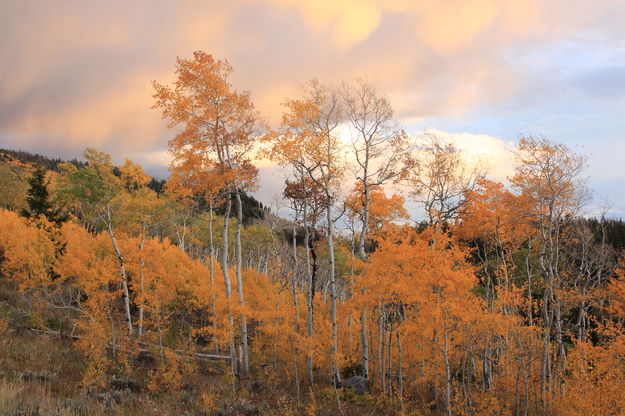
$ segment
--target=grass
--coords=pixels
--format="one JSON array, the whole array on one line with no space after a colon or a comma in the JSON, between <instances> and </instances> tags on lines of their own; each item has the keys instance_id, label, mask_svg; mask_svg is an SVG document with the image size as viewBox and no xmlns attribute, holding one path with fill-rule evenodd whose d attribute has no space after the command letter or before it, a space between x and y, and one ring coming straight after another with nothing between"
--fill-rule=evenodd
<instances>
[{"instance_id":1,"label":"grass","mask_svg":"<svg viewBox=\"0 0 625 416\"><path fill-rule=\"evenodd\" d=\"M150 370L149 365L136 367L133 376L142 386L141 391L134 393L128 390L117 391L110 386L94 391L85 388L81 383L84 371L83 357L73 348L71 340L21 330L5 329L0 331L0 416L41 416L126 415L130 416L165 415L205 416L212 415L232 416L247 415L269 416L312 415L339 415L333 388L317 384L313 397L307 389L302 392L301 403L296 403L294 386L264 377L264 386L260 392L251 387L251 380L242 381L233 395L232 386L220 376L203 368L185 382L183 387L174 391L150 391L145 387L146 375ZM377 403L372 396L356 396L347 391L340 393L345 416L396 413L385 403Z\"/></svg>"},{"instance_id":2,"label":"grass","mask_svg":"<svg viewBox=\"0 0 625 416\"><path fill-rule=\"evenodd\" d=\"M46 384L38 382L33 382L0 380L0 414L6 416L76 416L99 415L104 412L102 405L86 397L79 397L62 399L54 397L50 389Z\"/></svg>"}]
</instances>

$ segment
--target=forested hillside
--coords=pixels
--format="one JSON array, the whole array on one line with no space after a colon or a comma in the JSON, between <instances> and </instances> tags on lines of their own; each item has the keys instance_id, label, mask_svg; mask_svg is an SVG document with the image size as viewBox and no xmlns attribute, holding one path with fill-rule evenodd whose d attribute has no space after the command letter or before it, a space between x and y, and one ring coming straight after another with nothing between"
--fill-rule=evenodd
<instances>
[{"instance_id":1,"label":"forested hillside","mask_svg":"<svg viewBox=\"0 0 625 416\"><path fill-rule=\"evenodd\" d=\"M298 95L285 101L280 125L270 129L248 95L229 84L230 64L198 51L191 59L178 59L173 86L154 82L154 107L172 127L168 150L174 158L167 183L161 185L132 160L115 167L109 154L86 148L83 160L67 162L3 150L0 171L0 413L15 415L119 414L256 415L617 415L625 413L625 226L622 220L580 215L592 198L584 179L585 159L565 146L540 137L521 137L515 152L515 172L505 184L493 180L481 163L467 160L453 144L431 132L412 138L399 127L389 101L362 78L337 88L319 81L307 82ZM257 164L262 158L290 172L282 187L289 218L275 216L248 194L258 188ZM420 205L418 217L403 206L408 198Z\"/></svg>"}]
</instances>

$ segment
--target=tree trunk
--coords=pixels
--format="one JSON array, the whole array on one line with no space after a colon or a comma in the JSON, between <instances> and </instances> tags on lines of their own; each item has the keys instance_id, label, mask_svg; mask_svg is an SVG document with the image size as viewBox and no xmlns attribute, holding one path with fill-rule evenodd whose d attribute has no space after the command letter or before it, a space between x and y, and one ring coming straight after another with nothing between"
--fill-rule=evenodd
<instances>
[{"instance_id":1,"label":"tree trunk","mask_svg":"<svg viewBox=\"0 0 625 416\"><path fill-rule=\"evenodd\" d=\"M306 251L306 262L308 286L307 291L307 335L309 343L312 342L313 334L313 309L314 285L314 279L313 270L311 269L310 254L310 234L308 224L308 205L306 201L304 201L303 215L304 237L304 244ZM314 381L312 352L309 345L307 353L307 366L308 380L311 387Z\"/></svg>"},{"instance_id":2,"label":"tree trunk","mask_svg":"<svg viewBox=\"0 0 625 416\"><path fill-rule=\"evenodd\" d=\"M363 207L364 205L363 221L359 243L359 254L363 262L367 260L365 249L365 244L367 236L369 215L370 193L370 186L367 182L367 165L365 165L364 176L364 200ZM362 376L369 379L369 348L367 336L367 327L366 308L363 307L360 318L361 324L362 363ZM366 293L363 289L363 295Z\"/></svg>"},{"instance_id":3,"label":"tree trunk","mask_svg":"<svg viewBox=\"0 0 625 416\"><path fill-rule=\"evenodd\" d=\"M145 229L143 229L141 242L140 245L141 256L140 261L140 286L141 294L142 298L139 307L139 312L138 333L138 337L141 337L143 332L144 310L145 295L144 288L144 271L145 261L144 256L145 234Z\"/></svg>"},{"instance_id":4,"label":"tree trunk","mask_svg":"<svg viewBox=\"0 0 625 416\"><path fill-rule=\"evenodd\" d=\"M530 262L531 244L532 240L530 236L528 239L527 249L525 259L525 265L527 276L527 288L528 310L528 322L529 326L533 326L533 316L532 293L532 272L530 266Z\"/></svg>"},{"instance_id":5,"label":"tree trunk","mask_svg":"<svg viewBox=\"0 0 625 416\"><path fill-rule=\"evenodd\" d=\"M329 269L328 273L331 301L330 314L332 329L331 363L333 380L335 383L339 383L341 379L337 363L338 347L338 332L336 312L337 293L336 288L335 265L335 261L333 235L333 228L332 209L330 203L326 208L326 214L328 225L327 237L328 249L328 255Z\"/></svg>"},{"instance_id":6,"label":"tree trunk","mask_svg":"<svg viewBox=\"0 0 625 416\"><path fill-rule=\"evenodd\" d=\"M122 281L123 293L124 306L129 335L133 337L133 327L132 318L130 310L130 302L128 284L127 274L125 266L125 261L122 253L119 247L113 231L110 209L110 207L107 203L107 226L110 237L119 262L120 276Z\"/></svg>"},{"instance_id":7,"label":"tree trunk","mask_svg":"<svg viewBox=\"0 0 625 416\"><path fill-rule=\"evenodd\" d=\"M362 367L363 377L369 379L369 345L367 335L367 317L366 310L364 307L361 313L360 319L361 325L361 332L362 354Z\"/></svg>"},{"instance_id":8,"label":"tree trunk","mask_svg":"<svg viewBox=\"0 0 625 416\"><path fill-rule=\"evenodd\" d=\"M482 393L490 389L492 377L491 372L490 348L488 341L483 353L483 365L482 388Z\"/></svg>"},{"instance_id":9,"label":"tree trunk","mask_svg":"<svg viewBox=\"0 0 625 416\"><path fill-rule=\"evenodd\" d=\"M209 276L211 292L212 309L213 315L213 320L217 319L216 300L216 294L214 288L214 260L215 250L214 246L213 223L213 204L212 199L209 204Z\"/></svg>"},{"instance_id":10,"label":"tree trunk","mask_svg":"<svg viewBox=\"0 0 625 416\"><path fill-rule=\"evenodd\" d=\"M226 210L224 214L224 222L222 232L222 243L221 264L224 280L226 292L226 297L229 301L231 297L231 283L229 275L228 254L229 249L228 234L229 217L231 212L232 202L229 194L226 204ZM234 328L234 318L231 311L229 311L229 321L231 333L230 352L233 377L238 375L237 357L234 340L235 335Z\"/></svg>"},{"instance_id":11,"label":"tree trunk","mask_svg":"<svg viewBox=\"0 0 625 416\"><path fill-rule=\"evenodd\" d=\"M397 367L398 389L398 394L402 410L403 412L403 384L402 361L402 349L401 336L399 328L396 333L397 343L398 356L397 361Z\"/></svg>"},{"instance_id":12,"label":"tree trunk","mask_svg":"<svg viewBox=\"0 0 625 416\"><path fill-rule=\"evenodd\" d=\"M240 190L236 189L235 193L237 202L237 220L235 245L236 259L236 267L237 289L240 305L244 307L244 300L242 274L242 264L241 241L241 230L243 218L242 209L242 203L240 195ZM242 357L243 371L246 375L249 371L248 343L247 320L245 313L242 313L240 318L241 322L241 335Z\"/></svg>"},{"instance_id":13,"label":"tree trunk","mask_svg":"<svg viewBox=\"0 0 625 416\"><path fill-rule=\"evenodd\" d=\"M393 367L392 362L392 345L393 327L392 320L389 325L388 336L388 346L387 344L388 357L387 362L388 360L388 398L390 399L392 396L393 386L392 371Z\"/></svg>"},{"instance_id":14,"label":"tree trunk","mask_svg":"<svg viewBox=\"0 0 625 416\"><path fill-rule=\"evenodd\" d=\"M384 347L385 343L384 341L385 337L384 324L384 312L382 304L380 302L378 309L378 338L379 342L378 355L378 360L379 368L381 385L383 395L385 392L386 387L385 370L385 354Z\"/></svg>"},{"instance_id":15,"label":"tree trunk","mask_svg":"<svg viewBox=\"0 0 625 416\"><path fill-rule=\"evenodd\" d=\"M443 330L444 334L444 348L443 352L445 365L446 383L446 388L445 392L446 394L445 399L446 411L448 416L452 416L451 405L451 372L449 360L448 355L448 342L447 319L447 311L445 311L444 316L444 325Z\"/></svg>"}]
</instances>

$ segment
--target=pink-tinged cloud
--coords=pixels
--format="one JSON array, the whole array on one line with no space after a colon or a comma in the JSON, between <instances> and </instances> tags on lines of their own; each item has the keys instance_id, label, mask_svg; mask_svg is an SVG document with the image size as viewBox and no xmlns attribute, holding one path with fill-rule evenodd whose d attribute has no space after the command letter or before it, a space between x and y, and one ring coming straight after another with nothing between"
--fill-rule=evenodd
<instances>
[{"instance_id":1,"label":"pink-tinged cloud","mask_svg":"<svg viewBox=\"0 0 625 416\"><path fill-rule=\"evenodd\" d=\"M150 1L146 0L97 2L77 1L0 0L0 145L76 156L85 146L97 146L118 156L164 151L167 139L172 136L156 111L151 109L151 80L171 81L176 56L187 57L198 48L231 61L235 69L232 81L236 88L250 90L258 108L273 122L279 119L281 102L312 76L335 83L364 73L380 90L386 91L401 119L413 122L433 117L448 116L461 117L477 108L503 106L525 91L531 61L520 64L514 57L536 45L604 39L607 43L624 39L622 1L610 0L587 2L564 0L543 1L537 0L322 0Z\"/></svg>"}]
</instances>

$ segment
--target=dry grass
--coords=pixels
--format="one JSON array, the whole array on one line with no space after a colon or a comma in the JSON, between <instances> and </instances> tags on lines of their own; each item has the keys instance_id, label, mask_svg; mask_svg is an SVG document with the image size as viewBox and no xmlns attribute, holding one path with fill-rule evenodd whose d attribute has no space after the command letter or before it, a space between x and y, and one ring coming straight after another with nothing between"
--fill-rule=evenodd
<instances>
[{"instance_id":1,"label":"dry grass","mask_svg":"<svg viewBox=\"0 0 625 416\"><path fill-rule=\"evenodd\" d=\"M85 397L81 397L61 399L54 397L49 387L44 384L37 382L31 382L0 380L0 414L6 416L37 416L41 415L54 416L78 416L97 415L102 414L104 409L100 404Z\"/></svg>"},{"instance_id":2,"label":"dry grass","mask_svg":"<svg viewBox=\"0 0 625 416\"><path fill-rule=\"evenodd\" d=\"M147 391L143 379L149 368L137 367L134 376L144 386L139 393L133 393L128 390L116 391L111 388L88 393L81 383L83 376L83 360L72 346L72 341L25 331L5 330L0 332L0 415L13 416L36 416L129 415L137 416L158 415L218 415L225 416L256 415L260 416L331 415L339 414L333 389L328 386L316 386L313 401L309 391L303 390L299 405L293 387L287 382L267 380L260 392L251 387L251 380L242 381L234 394L231 384L218 375L212 374L206 369L202 369L181 388L174 391ZM396 413L386 404L372 401L373 396L357 396L346 392L341 394L345 416Z\"/></svg>"}]
</instances>

